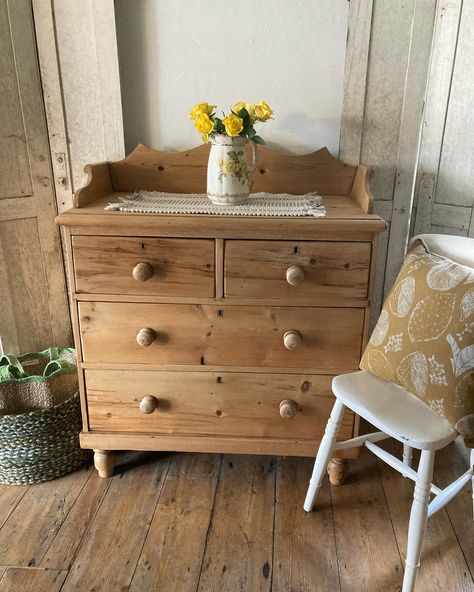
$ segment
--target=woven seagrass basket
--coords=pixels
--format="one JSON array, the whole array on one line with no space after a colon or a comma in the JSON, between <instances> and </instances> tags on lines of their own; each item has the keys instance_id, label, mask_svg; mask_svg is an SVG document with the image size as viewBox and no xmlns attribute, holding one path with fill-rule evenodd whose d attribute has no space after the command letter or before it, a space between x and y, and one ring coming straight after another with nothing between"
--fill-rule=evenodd
<instances>
[{"instance_id":1,"label":"woven seagrass basket","mask_svg":"<svg viewBox=\"0 0 474 592\"><path fill-rule=\"evenodd\" d=\"M87 460L89 453L79 447L79 434L81 427L81 418L74 350L53 348L40 352L17 357L8 355L0 358L0 484L30 484L50 480L70 472L78 468Z\"/></svg>"}]
</instances>

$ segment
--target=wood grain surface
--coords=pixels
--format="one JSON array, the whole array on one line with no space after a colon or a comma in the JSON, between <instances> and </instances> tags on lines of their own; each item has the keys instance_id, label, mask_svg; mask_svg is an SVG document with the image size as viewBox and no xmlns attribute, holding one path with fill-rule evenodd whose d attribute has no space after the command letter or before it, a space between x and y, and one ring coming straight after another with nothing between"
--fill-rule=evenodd
<instances>
[{"instance_id":1,"label":"wood grain surface","mask_svg":"<svg viewBox=\"0 0 474 592\"><path fill-rule=\"evenodd\" d=\"M395 592L401 589L407 521L414 485L395 471L382 465L366 450L358 460L350 462L351 470L345 485L335 488L325 478L314 513L306 514L302 506L314 459L226 455L181 454L122 456L115 476L108 480L99 479L95 471L84 471L87 479L82 490L77 487L82 471L51 481L48 494L42 484L28 487L28 504L35 510L30 515L24 502L12 507L12 491L24 495L23 486L0 486L0 515L12 515L12 522L0 528L3 546L8 546L8 564L0 568L0 592L55 592L86 591L177 592L259 590L310 592ZM467 487L429 522L417 585L420 591L471 592L474 588L472 569L474 562L471 488ZM468 451L457 440L439 453L434 476L441 487L468 468ZM71 492L67 507L45 502L54 489ZM26 539L10 528L13 522L31 531L37 542L25 544ZM48 549L42 560L29 567L32 548Z\"/></svg>"},{"instance_id":2,"label":"wood grain surface","mask_svg":"<svg viewBox=\"0 0 474 592\"><path fill-rule=\"evenodd\" d=\"M215 292L214 279L214 240L173 239L130 237L88 237L74 236L72 242L77 293L95 293L125 295L188 296L197 297L213 297ZM141 263L148 263L152 269L152 276L144 281L137 281L133 275L134 268Z\"/></svg>"},{"instance_id":3,"label":"wood grain surface","mask_svg":"<svg viewBox=\"0 0 474 592\"><path fill-rule=\"evenodd\" d=\"M271 374L212 372L174 372L87 370L85 374L87 391L90 427L92 431L168 434L210 434L321 440L334 400L331 390L332 376L317 375ZM280 416L279 404L286 399L294 401L297 409L295 417L286 420ZM140 411L140 402L144 396L152 395L158 401L156 409L148 415ZM352 437L353 415L349 410L344 418L339 439Z\"/></svg>"},{"instance_id":4,"label":"wood grain surface","mask_svg":"<svg viewBox=\"0 0 474 592\"><path fill-rule=\"evenodd\" d=\"M140 143L125 159L110 164L110 174L115 191L134 191L139 187L143 189L189 193L206 191L207 165L210 146L205 144L191 150L179 152L165 152L154 150ZM350 194L357 167L346 164L334 158L326 148L304 155L294 155L275 152L263 146L259 151L259 163L252 191L285 192L297 194L315 191L328 194Z\"/></svg>"},{"instance_id":5,"label":"wood grain surface","mask_svg":"<svg viewBox=\"0 0 474 592\"><path fill-rule=\"evenodd\" d=\"M371 243L292 241L242 241L230 240L225 242L224 271L225 293L226 298L258 298L268 300L277 300L282 299L297 303L306 302L315 305L330 305L335 301L366 299L368 295L368 285L371 250ZM286 272L292 266L298 266L303 271L304 279L297 285L292 285L287 281Z\"/></svg>"},{"instance_id":6,"label":"wood grain surface","mask_svg":"<svg viewBox=\"0 0 474 592\"><path fill-rule=\"evenodd\" d=\"M79 302L79 310L83 355L86 362L159 364L256 366L286 368L310 368L312 372L335 373L344 369L356 369L358 365L365 310L354 308L321 308L228 306L224 308L208 305L172 305L93 302ZM290 330L298 330L302 336L302 346L289 352L283 344L283 335ZM137 345L136 335L143 328L152 328L157 337L149 347Z\"/></svg>"}]
</instances>

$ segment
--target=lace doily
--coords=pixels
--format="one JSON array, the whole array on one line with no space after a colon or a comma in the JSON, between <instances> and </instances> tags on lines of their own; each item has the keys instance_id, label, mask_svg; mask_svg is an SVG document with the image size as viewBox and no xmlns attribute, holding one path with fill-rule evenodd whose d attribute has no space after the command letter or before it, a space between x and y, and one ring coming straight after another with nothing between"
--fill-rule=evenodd
<instances>
[{"instance_id":1,"label":"lace doily","mask_svg":"<svg viewBox=\"0 0 474 592\"><path fill-rule=\"evenodd\" d=\"M139 191L130 195L121 197L118 203L110 203L103 209L127 212L174 214L208 214L246 216L281 216L300 217L304 216L323 217L327 213L320 196L315 193L311 193L303 195L256 193L250 195L248 203L235 206L215 205L208 198L206 194L179 194L150 191Z\"/></svg>"}]
</instances>

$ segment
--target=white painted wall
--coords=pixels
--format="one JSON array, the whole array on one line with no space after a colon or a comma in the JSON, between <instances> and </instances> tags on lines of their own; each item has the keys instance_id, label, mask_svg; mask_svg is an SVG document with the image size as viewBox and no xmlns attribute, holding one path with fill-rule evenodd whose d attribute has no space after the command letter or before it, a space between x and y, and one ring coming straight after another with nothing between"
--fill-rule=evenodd
<instances>
[{"instance_id":1,"label":"white painted wall","mask_svg":"<svg viewBox=\"0 0 474 592\"><path fill-rule=\"evenodd\" d=\"M345 0L241 0L237 3L218 0L115 0L126 149L128 153L139 141L158 149L184 149L200 144L200 138L188 118L189 107L198 102L207 101L226 109L239 100L256 101L265 99L275 111L275 120L261 126L261 134L270 146L303 154L326 145L333 154L338 154L343 90L344 67L349 3Z\"/></svg>"}]
</instances>

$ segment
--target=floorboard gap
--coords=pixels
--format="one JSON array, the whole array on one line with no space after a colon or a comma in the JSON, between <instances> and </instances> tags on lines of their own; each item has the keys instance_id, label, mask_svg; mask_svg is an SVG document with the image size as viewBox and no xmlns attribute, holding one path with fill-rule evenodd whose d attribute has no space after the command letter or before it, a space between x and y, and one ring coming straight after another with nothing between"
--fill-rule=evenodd
<instances>
[{"instance_id":1,"label":"floorboard gap","mask_svg":"<svg viewBox=\"0 0 474 592\"><path fill-rule=\"evenodd\" d=\"M197 582L196 592L198 592L200 585L202 573L203 563L211 529L214 516L215 503L217 496L219 489L220 491L221 478L223 459L224 454L220 454L220 460L219 471L211 510L209 522L206 534L205 545L204 543L199 575Z\"/></svg>"}]
</instances>

